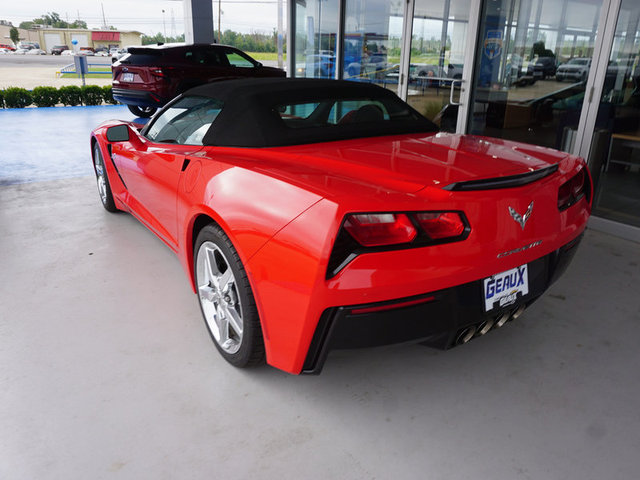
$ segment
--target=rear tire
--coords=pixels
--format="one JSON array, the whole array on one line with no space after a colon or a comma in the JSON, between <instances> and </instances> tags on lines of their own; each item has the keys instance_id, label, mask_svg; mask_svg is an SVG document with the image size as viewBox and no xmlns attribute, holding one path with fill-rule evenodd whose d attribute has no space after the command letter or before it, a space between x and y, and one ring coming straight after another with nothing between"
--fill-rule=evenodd
<instances>
[{"instance_id":1,"label":"rear tire","mask_svg":"<svg viewBox=\"0 0 640 480\"><path fill-rule=\"evenodd\" d=\"M127 106L131 113L141 118L148 118L152 116L156 112L157 108L153 107L141 107L134 105L127 105Z\"/></svg>"},{"instance_id":2,"label":"rear tire","mask_svg":"<svg viewBox=\"0 0 640 480\"><path fill-rule=\"evenodd\" d=\"M93 155L94 171L95 171L99 194L103 207L108 211L114 213L118 211L114 201L108 177L100 147L96 141L93 147Z\"/></svg>"},{"instance_id":3,"label":"rear tire","mask_svg":"<svg viewBox=\"0 0 640 480\"><path fill-rule=\"evenodd\" d=\"M225 360L237 367L248 367L264 363L265 353L260 321L251 287L245 270L237 252L229 239L220 227L214 224L209 224L202 229L197 237L194 248L194 276L200 307L207 327L216 347Z\"/></svg>"}]
</instances>

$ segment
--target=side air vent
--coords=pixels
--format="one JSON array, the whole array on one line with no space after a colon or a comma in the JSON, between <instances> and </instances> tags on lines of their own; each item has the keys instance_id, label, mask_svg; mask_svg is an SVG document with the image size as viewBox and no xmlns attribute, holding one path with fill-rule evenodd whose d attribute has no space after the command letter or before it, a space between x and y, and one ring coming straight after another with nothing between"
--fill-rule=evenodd
<instances>
[{"instance_id":1,"label":"side air vent","mask_svg":"<svg viewBox=\"0 0 640 480\"><path fill-rule=\"evenodd\" d=\"M557 171L558 164L542 169L517 175L496 178L476 180L452 183L443 188L444 190L455 191L470 191L485 190L509 188L521 186L529 184L541 179Z\"/></svg>"}]
</instances>

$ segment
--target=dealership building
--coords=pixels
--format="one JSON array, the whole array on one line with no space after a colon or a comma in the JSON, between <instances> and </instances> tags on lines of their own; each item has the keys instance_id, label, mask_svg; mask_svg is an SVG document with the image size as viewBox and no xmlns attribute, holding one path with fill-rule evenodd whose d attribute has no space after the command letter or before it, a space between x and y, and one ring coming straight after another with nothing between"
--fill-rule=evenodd
<instances>
[{"instance_id":1,"label":"dealership building","mask_svg":"<svg viewBox=\"0 0 640 480\"><path fill-rule=\"evenodd\" d=\"M437 121L442 129L527 142L534 145L559 149L587 158L593 174L595 189L593 222L606 229L636 239L640 238L640 51L640 2L633 0L420 0L397 1L376 0L289 0L288 51L296 53L288 58L288 70L299 76L330 76L364 82L375 82L395 91L424 115Z\"/></svg>"},{"instance_id":2,"label":"dealership building","mask_svg":"<svg viewBox=\"0 0 640 480\"><path fill-rule=\"evenodd\" d=\"M143 34L137 31L109 30L81 29L55 28L47 26L41 26L30 30L18 28L18 33L21 41L25 41L38 43L42 49L49 53L54 46L66 45L71 48L73 44L79 48L84 47L101 48L121 48L134 45L141 45L141 38ZM0 39L7 43L11 44L10 35L11 24L0 25Z\"/></svg>"},{"instance_id":3,"label":"dealership building","mask_svg":"<svg viewBox=\"0 0 640 480\"><path fill-rule=\"evenodd\" d=\"M84 47L101 48L120 48L133 45L141 45L141 39L142 33L137 31L103 30L73 29L51 28L42 28L37 30L41 47L49 53L55 45L66 45L70 47L75 44L79 48Z\"/></svg>"},{"instance_id":4,"label":"dealership building","mask_svg":"<svg viewBox=\"0 0 640 480\"><path fill-rule=\"evenodd\" d=\"M521 141L540 146L556 148L587 158L592 169L595 187L594 222L629 237L640 238L640 68L638 62L640 51L640 1L630 0L414 0L392 2L380 0L291 0L289 6L289 51L296 52L289 60L289 71L308 76L327 74L356 81L374 81L394 90L423 114L438 121L442 129ZM335 56L335 69L326 68Z\"/></svg>"},{"instance_id":5,"label":"dealership building","mask_svg":"<svg viewBox=\"0 0 640 480\"><path fill-rule=\"evenodd\" d=\"M633 0L287 0L287 52L287 68L290 76L325 77L377 83L393 91L445 130L522 141L541 147L551 147L585 157L592 170L595 189L593 226L633 239L640 239L640 30L640 2ZM185 0L186 40L213 41L213 33L207 26L214 23L210 1Z\"/></svg>"}]
</instances>

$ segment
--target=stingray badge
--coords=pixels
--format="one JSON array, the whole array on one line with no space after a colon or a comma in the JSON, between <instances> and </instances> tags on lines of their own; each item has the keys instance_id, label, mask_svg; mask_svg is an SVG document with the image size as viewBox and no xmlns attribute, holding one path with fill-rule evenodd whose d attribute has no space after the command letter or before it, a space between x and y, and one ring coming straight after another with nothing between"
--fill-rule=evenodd
<instances>
[{"instance_id":1,"label":"stingray badge","mask_svg":"<svg viewBox=\"0 0 640 480\"><path fill-rule=\"evenodd\" d=\"M525 214L521 215L514 210L510 205L508 208L509 212L512 217L521 227L524 230L527 221L531 215L534 203L533 200L529 205Z\"/></svg>"}]
</instances>

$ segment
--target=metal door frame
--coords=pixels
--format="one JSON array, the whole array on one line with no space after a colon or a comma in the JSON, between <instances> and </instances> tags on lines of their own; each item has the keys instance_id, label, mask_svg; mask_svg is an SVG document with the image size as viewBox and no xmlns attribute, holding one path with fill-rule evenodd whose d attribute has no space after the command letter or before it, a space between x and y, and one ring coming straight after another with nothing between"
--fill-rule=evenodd
<instances>
[{"instance_id":1,"label":"metal door frame","mask_svg":"<svg viewBox=\"0 0 640 480\"><path fill-rule=\"evenodd\" d=\"M585 90L585 98L583 103L575 141L571 153L587 159L589 158L596 121L608 66L609 59L614 40L618 17L622 0L603 0L598 28L598 33L594 47L594 52Z\"/></svg>"}]
</instances>

